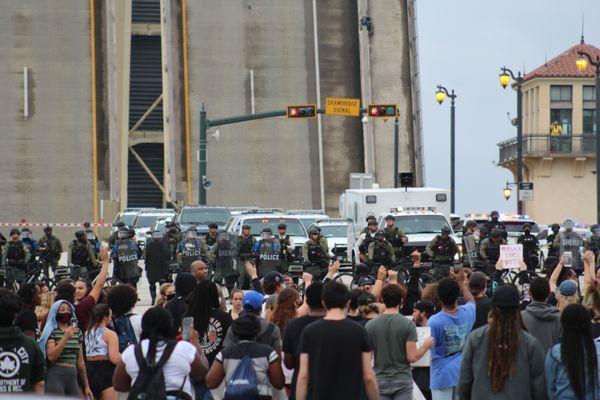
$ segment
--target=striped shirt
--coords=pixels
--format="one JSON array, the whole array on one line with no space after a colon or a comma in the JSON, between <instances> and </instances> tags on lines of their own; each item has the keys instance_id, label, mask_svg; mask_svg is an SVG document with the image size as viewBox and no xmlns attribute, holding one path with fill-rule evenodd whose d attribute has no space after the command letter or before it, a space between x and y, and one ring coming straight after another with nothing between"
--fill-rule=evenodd
<instances>
[{"instance_id":1,"label":"striped shirt","mask_svg":"<svg viewBox=\"0 0 600 400\"><path fill-rule=\"evenodd\" d=\"M66 344L61 354L55 362L63 364L76 365L79 354L80 347L81 341L81 332L78 328L73 335L68 339ZM56 328L52 333L50 337L55 343L56 346L63 339L64 333L60 328Z\"/></svg>"}]
</instances>

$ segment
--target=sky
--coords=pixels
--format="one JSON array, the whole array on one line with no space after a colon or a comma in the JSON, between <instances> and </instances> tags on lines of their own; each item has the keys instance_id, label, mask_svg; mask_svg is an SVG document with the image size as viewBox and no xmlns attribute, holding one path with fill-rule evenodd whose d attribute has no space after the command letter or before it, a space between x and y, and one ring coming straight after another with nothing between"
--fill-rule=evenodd
<instances>
[{"instance_id":1,"label":"sky","mask_svg":"<svg viewBox=\"0 0 600 400\"><path fill-rule=\"evenodd\" d=\"M435 101L434 94L438 83L457 93L456 106L456 212L462 214L470 212L488 212L492 210L509 213L516 212L515 191L509 202L504 199L502 191L507 181L515 182L509 170L494 165L498 160L498 142L516 136L516 129L507 118L507 113L516 118L516 92L508 87L505 91L500 87L498 77L500 67L504 65L513 70L529 72L578 43L581 35L582 15L584 16L584 34L586 42L600 48L600 25L593 22L600 20L600 0L506 0L501 2L474 0L422 0L417 2L417 15L423 120L426 180L426 186L450 188L450 103L448 98L441 106Z\"/></svg>"}]
</instances>

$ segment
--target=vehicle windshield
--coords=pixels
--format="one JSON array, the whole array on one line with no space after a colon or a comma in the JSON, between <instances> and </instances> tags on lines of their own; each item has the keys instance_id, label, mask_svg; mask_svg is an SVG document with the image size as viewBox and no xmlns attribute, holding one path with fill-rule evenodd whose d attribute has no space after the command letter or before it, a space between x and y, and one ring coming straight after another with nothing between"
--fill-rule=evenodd
<instances>
[{"instance_id":1,"label":"vehicle windshield","mask_svg":"<svg viewBox=\"0 0 600 400\"><path fill-rule=\"evenodd\" d=\"M302 223L306 229L316 222L316 221L325 219L328 217L324 215L323 216L313 217L297 217Z\"/></svg>"},{"instance_id":2,"label":"vehicle windshield","mask_svg":"<svg viewBox=\"0 0 600 400\"><path fill-rule=\"evenodd\" d=\"M264 227L271 227L274 236L278 234L277 226L281 223L285 223L287 226L287 235L292 236L306 236L305 230L303 226L297 218L292 219L288 218L259 218L255 219L244 219L243 224L249 225L251 229L251 234L255 236L260 236Z\"/></svg>"},{"instance_id":3,"label":"vehicle windshield","mask_svg":"<svg viewBox=\"0 0 600 400\"><path fill-rule=\"evenodd\" d=\"M165 221L158 221L154 223L151 228L154 231L158 231L162 233L165 233L166 231Z\"/></svg>"},{"instance_id":4,"label":"vehicle windshield","mask_svg":"<svg viewBox=\"0 0 600 400\"><path fill-rule=\"evenodd\" d=\"M523 227L525 223L528 223L532 225L531 233L537 233L539 232L539 228L537 224L533 222L517 221L504 221L504 224L508 233L522 233L523 231Z\"/></svg>"},{"instance_id":5,"label":"vehicle windshield","mask_svg":"<svg viewBox=\"0 0 600 400\"><path fill-rule=\"evenodd\" d=\"M347 237L347 226L345 225L328 225L324 226L321 226L321 235L327 238L336 237Z\"/></svg>"},{"instance_id":6,"label":"vehicle windshield","mask_svg":"<svg viewBox=\"0 0 600 400\"><path fill-rule=\"evenodd\" d=\"M444 217L440 215L408 215L404 216L397 216L395 222L395 226L400 229L406 234L437 234L441 233L441 229L445 226L449 227L448 223Z\"/></svg>"},{"instance_id":7,"label":"vehicle windshield","mask_svg":"<svg viewBox=\"0 0 600 400\"><path fill-rule=\"evenodd\" d=\"M179 223L187 224L191 224L206 225L210 223L216 223L220 225L225 225L228 221L230 217L229 211L225 209L186 209L182 210L180 219Z\"/></svg>"},{"instance_id":8,"label":"vehicle windshield","mask_svg":"<svg viewBox=\"0 0 600 400\"><path fill-rule=\"evenodd\" d=\"M142 214L138 215L134 223L134 228L151 227L153 224L160 216L154 215L140 215Z\"/></svg>"},{"instance_id":9,"label":"vehicle windshield","mask_svg":"<svg viewBox=\"0 0 600 400\"><path fill-rule=\"evenodd\" d=\"M138 214L123 214L119 222L123 222L126 226L130 227L133 223Z\"/></svg>"}]
</instances>

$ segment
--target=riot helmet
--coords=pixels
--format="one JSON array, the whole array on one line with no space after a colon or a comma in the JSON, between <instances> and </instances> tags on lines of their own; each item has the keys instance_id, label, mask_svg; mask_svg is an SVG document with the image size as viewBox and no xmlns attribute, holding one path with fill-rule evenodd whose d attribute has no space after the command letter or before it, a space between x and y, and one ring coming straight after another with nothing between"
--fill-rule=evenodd
<instances>
[{"instance_id":1,"label":"riot helmet","mask_svg":"<svg viewBox=\"0 0 600 400\"><path fill-rule=\"evenodd\" d=\"M52 234L53 228L50 226L46 226L43 230L46 235L49 236Z\"/></svg>"},{"instance_id":2,"label":"riot helmet","mask_svg":"<svg viewBox=\"0 0 600 400\"><path fill-rule=\"evenodd\" d=\"M123 240L129 238L129 230L125 227L121 227L117 232L117 238L121 240ZM83 232L82 230L81 232ZM85 233L84 234L85 236Z\"/></svg>"},{"instance_id":3,"label":"riot helmet","mask_svg":"<svg viewBox=\"0 0 600 400\"><path fill-rule=\"evenodd\" d=\"M494 210L495 211L491 211L490 216L491 221L493 222L497 222L499 218L499 212Z\"/></svg>"},{"instance_id":4,"label":"riot helmet","mask_svg":"<svg viewBox=\"0 0 600 400\"><path fill-rule=\"evenodd\" d=\"M87 240L92 241L94 241L96 238L94 231L90 229L87 229L85 232Z\"/></svg>"},{"instance_id":5,"label":"riot helmet","mask_svg":"<svg viewBox=\"0 0 600 400\"><path fill-rule=\"evenodd\" d=\"M383 242L383 241L385 237L384 232L382 230L378 230L375 235L376 240L379 242Z\"/></svg>"},{"instance_id":6,"label":"riot helmet","mask_svg":"<svg viewBox=\"0 0 600 400\"><path fill-rule=\"evenodd\" d=\"M491 238L497 240L501 239L503 234L502 231L502 230L495 228L497 229L492 229L491 234L490 233Z\"/></svg>"},{"instance_id":7,"label":"riot helmet","mask_svg":"<svg viewBox=\"0 0 600 400\"><path fill-rule=\"evenodd\" d=\"M445 225L441 228L441 234L446 236L451 234L452 231L451 231L450 227L449 227Z\"/></svg>"},{"instance_id":8,"label":"riot helmet","mask_svg":"<svg viewBox=\"0 0 600 400\"><path fill-rule=\"evenodd\" d=\"M195 227L191 227L187 229L186 234L186 239L191 240L195 240L197 237L197 231Z\"/></svg>"},{"instance_id":9,"label":"riot helmet","mask_svg":"<svg viewBox=\"0 0 600 400\"><path fill-rule=\"evenodd\" d=\"M115 225L115 227L119 229L120 228L122 228L126 226L124 222L120 221L119 223L118 221Z\"/></svg>"},{"instance_id":10,"label":"riot helmet","mask_svg":"<svg viewBox=\"0 0 600 400\"><path fill-rule=\"evenodd\" d=\"M593 224L590 229L593 235L597 236L600 235L600 225L598 224Z\"/></svg>"},{"instance_id":11,"label":"riot helmet","mask_svg":"<svg viewBox=\"0 0 600 400\"><path fill-rule=\"evenodd\" d=\"M575 224L574 223L571 219L568 219L563 222L563 226L567 232L571 232L573 229Z\"/></svg>"},{"instance_id":12,"label":"riot helmet","mask_svg":"<svg viewBox=\"0 0 600 400\"><path fill-rule=\"evenodd\" d=\"M75 236L78 242L83 242L87 241L86 232L82 230L78 230L75 232Z\"/></svg>"},{"instance_id":13,"label":"riot helmet","mask_svg":"<svg viewBox=\"0 0 600 400\"><path fill-rule=\"evenodd\" d=\"M374 232L377 230L377 224L376 220L369 220L368 225L367 223L368 229L369 231Z\"/></svg>"},{"instance_id":14,"label":"riot helmet","mask_svg":"<svg viewBox=\"0 0 600 400\"><path fill-rule=\"evenodd\" d=\"M29 239L31 235L31 230L27 227L26 227L22 229L21 234L22 239Z\"/></svg>"},{"instance_id":15,"label":"riot helmet","mask_svg":"<svg viewBox=\"0 0 600 400\"><path fill-rule=\"evenodd\" d=\"M153 240L160 240L164 237L163 236L162 232L158 231L159 230L155 230L151 232L150 235Z\"/></svg>"},{"instance_id":16,"label":"riot helmet","mask_svg":"<svg viewBox=\"0 0 600 400\"><path fill-rule=\"evenodd\" d=\"M135 228L129 228L128 230L129 234L129 238L134 238L136 234L136 233L134 229Z\"/></svg>"},{"instance_id":17,"label":"riot helmet","mask_svg":"<svg viewBox=\"0 0 600 400\"><path fill-rule=\"evenodd\" d=\"M20 232L18 228L12 228L10 231L10 235L11 237L15 235L18 237L20 234Z\"/></svg>"},{"instance_id":18,"label":"riot helmet","mask_svg":"<svg viewBox=\"0 0 600 400\"><path fill-rule=\"evenodd\" d=\"M272 230L270 227L266 227L262 229L262 235L261 235L263 239L267 239L271 238L272 234Z\"/></svg>"},{"instance_id":19,"label":"riot helmet","mask_svg":"<svg viewBox=\"0 0 600 400\"><path fill-rule=\"evenodd\" d=\"M278 226L278 230L283 230L287 229L287 225L284 223L280 223Z\"/></svg>"},{"instance_id":20,"label":"riot helmet","mask_svg":"<svg viewBox=\"0 0 600 400\"><path fill-rule=\"evenodd\" d=\"M208 228L211 230L213 230L214 228L214 230L218 229L218 224L214 222L212 222L208 224Z\"/></svg>"},{"instance_id":21,"label":"riot helmet","mask_svg":"<svg viewBox=\"0 0 600 400\"><path fill-rule=\"evenodd\" d=\"M319 235L319 231L317 227L313 227L309 230L309 234L310 236L315 235Z\"/></svg>"},{"instance_id":22,"label":"riot helmet","mask_svg":"<svg viewBox=\"0 0 600 400\"><path fill-rule=\"evenodd\" d=\"M532 226L530 223L525 223L523 226L523 232L527 233L526 234L531 232Z\"/></svg>"},{"instance_id":23,"label":"riot helmet","mask_svg":"<svg viewBox=\"0 0 600 400\"><path fill-rule=\"evenodd\" d=\"M555 235L559 233L560 229L560 225L557 223L555 223L551 225L551 229L552 231Z\"/></svg>"},{"instance_id":24,"label":"riot helmet","mask_svg":"<svg viewBox=\"0 0 600 400\"><path fill-rule=\"evenodd\" d=\"M370 215L367 215L366 219L367 225L371 220L376 221L376 217L372 214L368 214Z\"/></svg>"},{"instance_id":25,"label":"riot helmet","mask_svg":"<svg viewBox=\"0 0 600 400\"><path fill-rule=\"evenodd\" d=\"M246 224L245 224L243 225L242 226L242 231L248 231L248 235L250 233L251 229L250 225Z\"/></svg>"}]
</instances>

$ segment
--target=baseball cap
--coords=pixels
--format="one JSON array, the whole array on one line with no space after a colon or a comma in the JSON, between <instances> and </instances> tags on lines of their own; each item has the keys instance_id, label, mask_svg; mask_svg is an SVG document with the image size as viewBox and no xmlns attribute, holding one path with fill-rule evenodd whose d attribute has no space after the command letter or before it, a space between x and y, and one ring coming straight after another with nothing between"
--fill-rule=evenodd
<instances>
[{"instance_id":1,"label":"baseball cap","mask_svg":"<svg viewBox=\"0 0 600 400\"><path fill-rule=\"evenodd\" d=\"M385 219L386 220L395 220L395 217L392 215L390 214L386 216Z\"/></svg>"},{"instance_id":2,"label":"baseball cap","mask_svg":"<svg viewBox=\"0 0 600 400\"><path fill-rule=\"evenodd\" d=\"M492 304L501 307L520 307L520 298L519 293L516 287L512 285L503 285L497 288L492 299Z\"/></svg>"},{"instance_id":3,"label":"baseball cap","mask_svg":"<svg viewBox=\"0 0 600 400\"><path fill-rule=\"evenodd\" d=\"M367 224L368 226L373 225L377 225L377 222L374 220L369 220L368 224Z\"/></svg>"},{"instance_id":4,"label":"baseball cap","mask_svg":"<svg viewBox=\"0 0 600 400\"><path fill-rule=\"evenodd\" d=\"M263 283L266 284L275 284L283 281L283 275L277 271L271 271L267 273L266 273L263 278Z\"/></svg>"},{"instance_id":5,"label":"baseball cap","mask_svg":"<svg viewBox=\"0 0 600 400\"><path fill-rule=\"evenodd\" d=\"M563 281L559 286L559 291L561 295L566 296L571 296L575 294L577 290L577 286L576 282L570 279Z\"/></svg>"},{"instance_id":6,"label":"baseball cap","mask_svg":"<svg viewBox=\"0 0 600 400\"><path fill-rule=\"evenodd\" d=\"M251 310L255 311L261 308L264 301L264 297L261 293L251 290L244 295L242 302L243 302L243 308L246 310Z\"/></svg>"},{"instance_id":7,"label":"baseball cap","mask_svg":"<svg viewBox=\"0 0 600 400\"><path fill-rule=\"evenodd\" d=\"M373 284L372 280L368 277L364 277L364 276L358 279L357 286L371 285Z\"/></svg>"},{"instance_id":8,"label":"baseball cap","mask_svg":"<svg viewBox=\"0 0 600 400\"><path fill-rule=\"evenodd\" d=\"M423 312L427 314L428 315L433 315L435 312L435 308L434 304L430 301L426 300L420 300L414 304L414 308L421 312Z\"/></svg>"}]
</instances>

